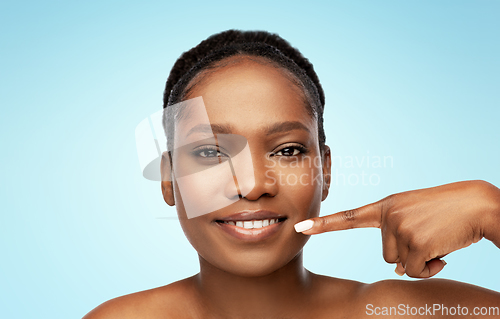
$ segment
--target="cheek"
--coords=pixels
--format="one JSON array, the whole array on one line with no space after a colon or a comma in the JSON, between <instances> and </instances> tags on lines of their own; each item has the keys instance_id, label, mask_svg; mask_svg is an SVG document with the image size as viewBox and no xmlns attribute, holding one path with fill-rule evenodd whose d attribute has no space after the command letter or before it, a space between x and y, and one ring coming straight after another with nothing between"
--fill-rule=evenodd
<instances>
[{"instance_id":1,"label":"cheek","mask_svg":"<svg viewBox=\"0 0 500 319\"><path fill-rule=\"evenodd\" d=\"M223 208L230 205L238 200L237 194L238 194L232 173L228 163L227 162L204 170L181 177L176 178L177 190L177 197L182 198L183 205L183 209L188 218L192 218L204 215Z\"/></svg>"},{"instance_id":2,"label":"cheek","mask_svg":"<svg viewBox=\"0 0 500 319\"><path fill-rule=\"evenodd\" d=\"M279 184L280 188L279 192L282 197L286 197L293 205L300 216L296 216L298 221L309 218L318 216L319 212L322 194L323 176L320 168L305 166L303 167L288 167L280 168L276 173L277 181Z\"/></svg>"},{"instance_id":3,"label":"cheek","mask_svg":"<svg viewBox=\"0 0 500 319\"><path fill-rule=\"evenodd\" d=\"M181 196L178 184L176 179L174 186L174 192L175 204L180 224L186 237L193 247L197 248L199 240L198 239L201 235L203 231L203 227L199 223L199 219L195 218L188 218L186 211L184 200L186 200L186 197L190 197L186 194L182 194Z\"/></svg>"},{"instance_id":4,"label":"cheek","mask_svg":"<svg viewBox=\"0 0 500 319\"><path fill-rule=\"evenodd\" d=\"M195 205L197 207L202 207L204 202L206 204L210 203L211 199L203 196L196 192L197 188L206 189L206 184L204 188L200 184L192 185L194 188L181 194L179 185L176 180L174 184L174 193L176 209L183 232L190 243L200 256L201 255L204 259L213 261L224 260L224 256L222 246L214 235L211 223L211 218L209 214L204 215L206 216L189 217L186 211L186 201L192 201L191 205Z\"/></svg>"}]
</instances>

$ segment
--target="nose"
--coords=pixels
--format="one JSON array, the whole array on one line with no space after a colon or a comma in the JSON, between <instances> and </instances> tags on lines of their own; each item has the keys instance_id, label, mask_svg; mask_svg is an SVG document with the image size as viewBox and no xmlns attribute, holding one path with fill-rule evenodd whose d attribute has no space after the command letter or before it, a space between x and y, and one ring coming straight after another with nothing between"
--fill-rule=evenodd
<instances>
[{"instance_id":1,"label":"nose","mask_svg":"<svg viewBox=\"0 0 500 319\"><path fill-rule=\"evenodd\" d=\"M229 198L233 198L236 196L249 200L254 201L264 196L273 197L277 195L279 186L275 174L274 170L266 156L259 155L248 152L244 158L240 158L232 161L234 181L236 185L237 194L233 191L235 190L234 186L229 188L228 190L234 190L227 193Z\"/></svg>"},{"instance_id":2,"label":"nose","mask_svg":"<svg viewBox=\"0 0 500 319\"><path fill-rule=\"evenodd\" d=\"M269 166L268 163L269 161L265 158L260 158L259 161L254 162L254 176L255 180L254 187L248 190L246 183L241 187L242 195L244 191L245 193L244 197L249 200L257 200L261 197L265 196L269 197L273 197L277 195L279 186L276 178L274 169Z\"/></svg>"}]
</instances>

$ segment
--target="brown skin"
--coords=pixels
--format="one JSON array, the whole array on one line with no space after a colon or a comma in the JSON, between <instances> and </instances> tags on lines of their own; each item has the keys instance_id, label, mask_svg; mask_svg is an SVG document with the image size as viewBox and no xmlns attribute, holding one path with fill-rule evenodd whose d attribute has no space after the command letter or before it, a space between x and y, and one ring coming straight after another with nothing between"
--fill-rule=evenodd
<instances>
[{"instance_id":1,"label":"brown skin","mask_svg":"<svg viewBox=\"0 0 500 319\"><path fill-rule=\"evenodd\" d=\"M368 284L313 274L302 266L302 249L311 234L357 227L381 227L386 262L406 264L406 273L413 277L429 277L442 270L443 262L433 259L476 242L484 236L500 247L500 190L492 185L481 181L457 183L389 196L379 202L351 211L318 218L321 203L329 194L330 154L327 146L322 153L319 148L316 121L306 111L300 89L280 70L251 58L217 69L195 86L189 97L203 96L210 123L229 124L233 127L232 133L246 136L251 149L256 185L249 194L232 205L199 217L187 219L177 183L169 181L170 172L165 157L162 163L162 193L167 204L176 205L181 225L188 239L199 254L201 273L166 286L116 298L104 303L86 315L85 319L114 318L349 318L372 317L366 314L366 304L382 307L396 306L401 303L417 306L437 303L451 306L500 306L500 293L463 283L446 280L401 281L391 280ZM287 215L282 231L258 244L242 243L222 235L213 219L218 216L225 216L243 209L266 209ZM283 153L283 146L303 144L308 150L307 156L321 156L322 167L304 168L282 165L267 173L269 164L280 159L289 160ZM307 173L323 175L319 183L306 182L293 185L273 182L272 176ZM310 131L297 129L270 135L265 132L268 126L285 121L299 121ZM294 231L293 224L306 219L312 219L316 222L312 229L301 234ZM304 154L294 156L297 161L303 160Z\"/></svg>"},{"instance_id":2,"label":"brown skin","mask_svg":"<svg viewBox=\"0 0 500 319\"><path fill-rule=\"evenodd\" d=\"M363 227L376 227L381 229L383 245L383 255L386 262L391 263L397 263L396 272L416 278L427 278L433 276L443 269L444 265L440 258L454 251L468 246L484 238L488 239L500 248L500 234L499 230L500 220L500 190L491 184L484 181L463 181L430 188L411 191L391 195L375 203L364 206L360 208L313 219L314 227L302 233L311 235L331 231Z\"/></svg>"}]
</instances>

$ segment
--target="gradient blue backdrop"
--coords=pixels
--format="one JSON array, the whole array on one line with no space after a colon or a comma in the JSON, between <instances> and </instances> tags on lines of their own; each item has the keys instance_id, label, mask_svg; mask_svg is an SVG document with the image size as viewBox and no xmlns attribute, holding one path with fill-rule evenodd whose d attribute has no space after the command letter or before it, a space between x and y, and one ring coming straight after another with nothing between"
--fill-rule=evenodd
<instances>
[{"instance_id":1,"label":"gradient blue backdrop","mask_svg":"<svg viewBox=\"0 0 500 319\"><path fill-rule=\"evenodd\" d=\"M339 179L334 179L332 193L322 206L322 215L361 206L396 192L470 179L484 179L500 187L499 157L500 3L495 1L280 1L249 1L237 4L233 1L174 1L82 1L2 1L0 5L0 79L1 129L0 312L1 318L78 318L105 300L129 293L164 285L198 272L197 254L187 242L171 208L163 202L159 184L142 178L135 147L134 129L142 119L160 109L163 89L170 69L178 56L211 34L231 28L267 30L281 34L313 62L326 92L326 138L335 155L359 159L390 155L394 164L381 168L337 165ZM313 272L368 282L398 277L382 258L380 234L376 228L313 235L305 249L305 265ZM448 264L438 276L500 290L499 272L500 250L486 240L445 257ZM376 175L381 179L377 186L356 184L354 177L344 183L341 176Z\"/></svg>"}]
</instances>

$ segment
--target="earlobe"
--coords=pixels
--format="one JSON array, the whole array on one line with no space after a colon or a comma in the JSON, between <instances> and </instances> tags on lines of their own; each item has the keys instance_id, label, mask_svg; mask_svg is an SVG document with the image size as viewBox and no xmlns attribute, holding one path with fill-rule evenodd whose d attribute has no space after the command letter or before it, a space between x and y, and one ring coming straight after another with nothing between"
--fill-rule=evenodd
<instances>
[{"instance_id":1,"label":"earlobe","mask_svg":"<svg viewBox=\"0 0 500 319\"><path fill-rule=\"evenodd\" d=\"M331 182L331 155L330 148L326 145L325 145L323 153L323 169L322 167L323 179L322 200L323 201L326 199L329 193L329 190Z\"/></svg>"},{"instance_id":2,"label":"earlobe","mask_svg":"<svg viewBox=\"0 0 500 319\"><path fill-rule=\"evenodd\" d=\"M162 194L165 201L169 206L174 206L175 204L173 189L171 166L170 154L167 152L163 152L161 160L161 184Z\"/></svg>"}]
</instances>

